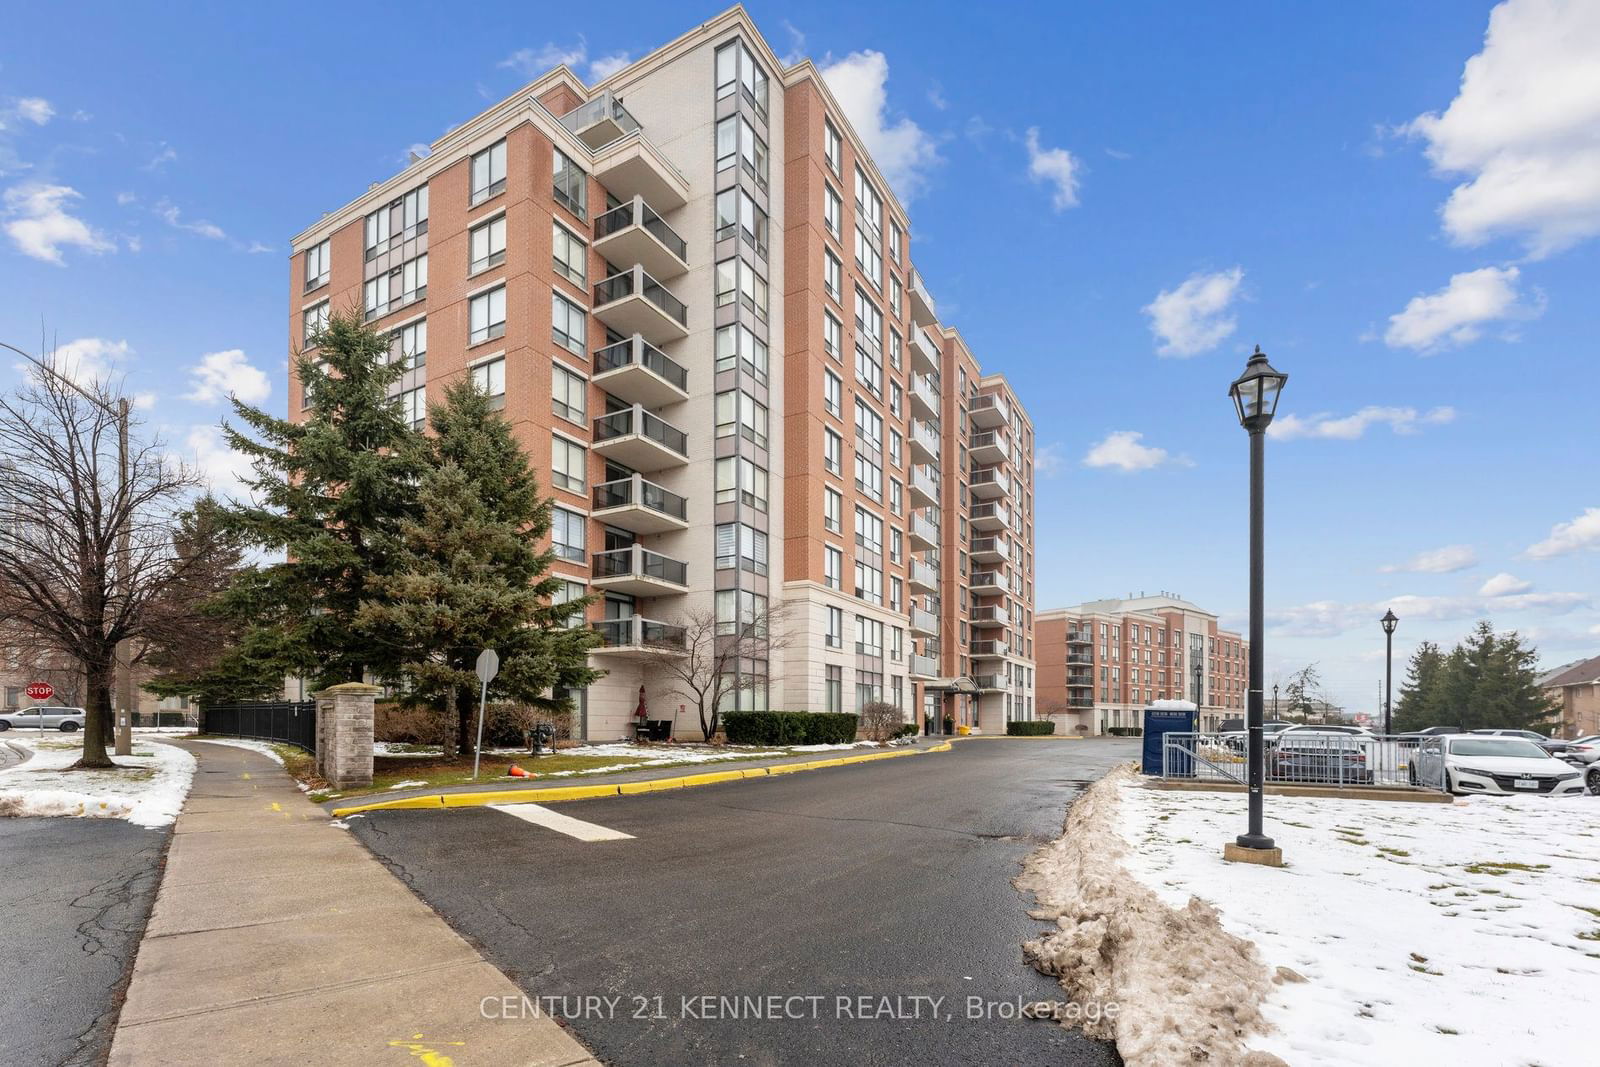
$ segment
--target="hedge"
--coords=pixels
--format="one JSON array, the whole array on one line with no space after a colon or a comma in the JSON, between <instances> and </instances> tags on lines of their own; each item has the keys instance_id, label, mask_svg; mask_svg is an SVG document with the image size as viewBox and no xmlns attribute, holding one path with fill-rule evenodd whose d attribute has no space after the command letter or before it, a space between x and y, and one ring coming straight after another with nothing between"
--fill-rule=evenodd
<instances>
[{"instance_id":1,"label":"hedge","mask_svg":"<svg viewBox=\"0 0 1600 1067\"><path fill-rule=\"evenodd\" d=\"M857 715L845 713L821 713L786 711L731 711L723 714L722 721L728 742L732 744L765 745L828 744L848 744L856 741L858 726Z\"/></svg>"},{"instance_id":2,"label":"hedge","mask_svg":"<svg viewBox=\"0 0 1600 1067\"><path fill-rule=\"evenodd\" d=\"M1051 720L1038 720L1034 721L1008 721L1006 725L1006 733L1010 736L1037 736L1052 735L1055 730L1055 722Z\"/></svg>"},{"instance_id":3,"label":"hedge","mask_svg":"<svg viewBox=\"0 0 1600 1067\"><path fill-rule=\"evenodd\" d=\"M1129 737L1137 737L1142 736L1142 727L1134 726L1112 726L1106 728L1106 732L1114 736Z\"/></svg>"}]
</instances>

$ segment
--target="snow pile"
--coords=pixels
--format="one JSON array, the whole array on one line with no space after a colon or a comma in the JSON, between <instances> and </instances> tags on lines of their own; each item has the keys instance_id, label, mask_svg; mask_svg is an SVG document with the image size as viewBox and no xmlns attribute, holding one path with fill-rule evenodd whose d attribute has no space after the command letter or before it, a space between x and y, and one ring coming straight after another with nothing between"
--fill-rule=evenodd
<instances>
[{"instance_id":1,"label":"snow pile","mask_svg":"<svg viewBox=\"0 0 1600 1067\"><path fill-rule=\"evenodd\" d=\"M868 740L859 740L851 743L800 745L790 746L791 752L803 753L880 747L880 742Z\"/></svg>"},{"instance_id":2,"label":"snow pile","mask_svg":"<svg viewBox=\"0 0 1600 1067\"><path fill-rule=\"evenodd\" d=\"M282 766L285 762L270 742L245 739L224 739L209 737L195 739L204 743L219 745L249 750L265 756Z\"/></svg>"},{"instance_id":3,"label":"snow pile","mask_svg":"<svg viewBox=\"0 0 1600 1067\"><path fill-rule=\"evenodd\" d=\"M1123 785L1137 773L1131 764L1117 768L1085 792L1070 809L1062 837L1030 856L1016 885L1037 895L1033 918L1054 919L1058 928L1023 946L1026 957L1040 971L1057 977L1072 1008L1062 1014L1064 1025L1078 1024L1091 1037L1113 1040L1129 1067L1206 1061L1251 1067L1282 1063L1274 1057L1248 1051L1244 1039L1266 1028L1258 1007L1273 985L1252 944L1223 930L1214 908L1196 899L1170 908L1151 890L1135 882L1121 864L1128 850L1117 830L1117 807Z\"/></svg>"},{"instance_id":4,"label":"snow pile","mask_svg":"<svg viewBox=\"0 0 1600 1067\"><path fill-rule=\"evenodd\" d=\"M1123 862L1129 871L1170 905L1181 906L1193 895L1218 908L1227 931L1253 941L1268 965L1292 968L1308 981L1274 987L1261 1010L1276 1032L1250 1042L1294 1064L1369 1065L1441 1063L1570 1064L1597 1062L1592 1006L1600 991L1600 797L1466 797L1448 805L1284 796L1266 797L1266 832L1285 851L1286 869L1222 862L1220 846L1245 828L1244 795L1159 791L1128 784L1121 788L1120 835L1134 846Z\"/></svg>"},{"instance_id":5,"label":"snow pile","mask_svg":"<svg viewBox=\"0 0 1600 1067\"><path fill-rule=\"evenodd\" d=\"M31 761L0 772L0 816L52 816L120 818L144 827L159 827L173 823L190 788L196 762L192 755L174 746L147 742L135 748L135 755L113 757L121 769L101 770L68 770L81 754L81 745L68 742L39 742Z\"/></svg>"},{"instance_id":6,"label":"snow pile","mask_svg":"<svg viewBox=\"0 0 1600 1067\"><path fill-rule=\"evenodd\" d=\"M429 784L426 780L409 780L396 783L388 787L391 790L395 790L425 786Z\"/></svg>"}]
</instances>

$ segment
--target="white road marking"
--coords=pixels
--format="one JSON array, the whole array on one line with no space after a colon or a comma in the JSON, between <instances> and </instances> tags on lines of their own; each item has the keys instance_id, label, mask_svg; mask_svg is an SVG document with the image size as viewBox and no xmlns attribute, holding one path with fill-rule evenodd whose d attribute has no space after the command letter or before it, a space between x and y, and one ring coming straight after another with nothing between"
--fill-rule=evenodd
<instances>
[{"instance_id":1,"label":"white road marking","mask_svg":"<svg viewBox=\"0 0 1600 1067\"><path fill-rule=\"evenodd\" d=\"M559 813L547 807L532 803L492 804L488 806L528 822L548 828L586 842L633 839L633 835L614 830Z\"/></svg>"}]
</instances>

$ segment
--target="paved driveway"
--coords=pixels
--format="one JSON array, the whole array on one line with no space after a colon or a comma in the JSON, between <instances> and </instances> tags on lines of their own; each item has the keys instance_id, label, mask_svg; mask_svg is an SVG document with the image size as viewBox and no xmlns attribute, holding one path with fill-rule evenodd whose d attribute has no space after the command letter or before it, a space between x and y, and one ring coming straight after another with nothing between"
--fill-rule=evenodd
<instances>
[{"instance_id":1,"label":"paved driveway","mask_svg":"<svg viewBox=\"0 0 1600 1067\"><path fill-rule=\"evenodd\" d=\"M570 803L518 813L483 808L377 812L349 821L353 831L527 993L534 1005L562 1016L601 1059L619 1064L1118 1063L1114 1050L1047 1022L1010 1019L1019 1003L1056 999L1059 987L1024 964L1019 945L1041 927L1011 883L1024 856L1059 831L1067 804L1085 784L1136 752L1137 742L976 740L957 744L952 752L659 794ZM487 1005L488 1011L514 1015L532 1010L526 1005Z\"/></svg>"}]
</instances>

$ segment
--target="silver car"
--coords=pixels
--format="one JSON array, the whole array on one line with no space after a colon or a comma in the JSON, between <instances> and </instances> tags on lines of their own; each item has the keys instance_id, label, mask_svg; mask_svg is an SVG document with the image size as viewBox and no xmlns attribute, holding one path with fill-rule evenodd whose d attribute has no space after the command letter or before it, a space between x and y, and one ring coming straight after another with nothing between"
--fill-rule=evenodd
<instances>
[{"instance_id":1,"label":"silver car","mask_svg":"<svg viewBox=\"0 0 1600 1067\"><path fill-rule=\"evenodd\" d=\"M26 730L54 729L69 733L83 729L85 718L85 709L76 707L49 706L14 710L0 713L0 731L13 729Z\"/></svg>"}]
</instances>

